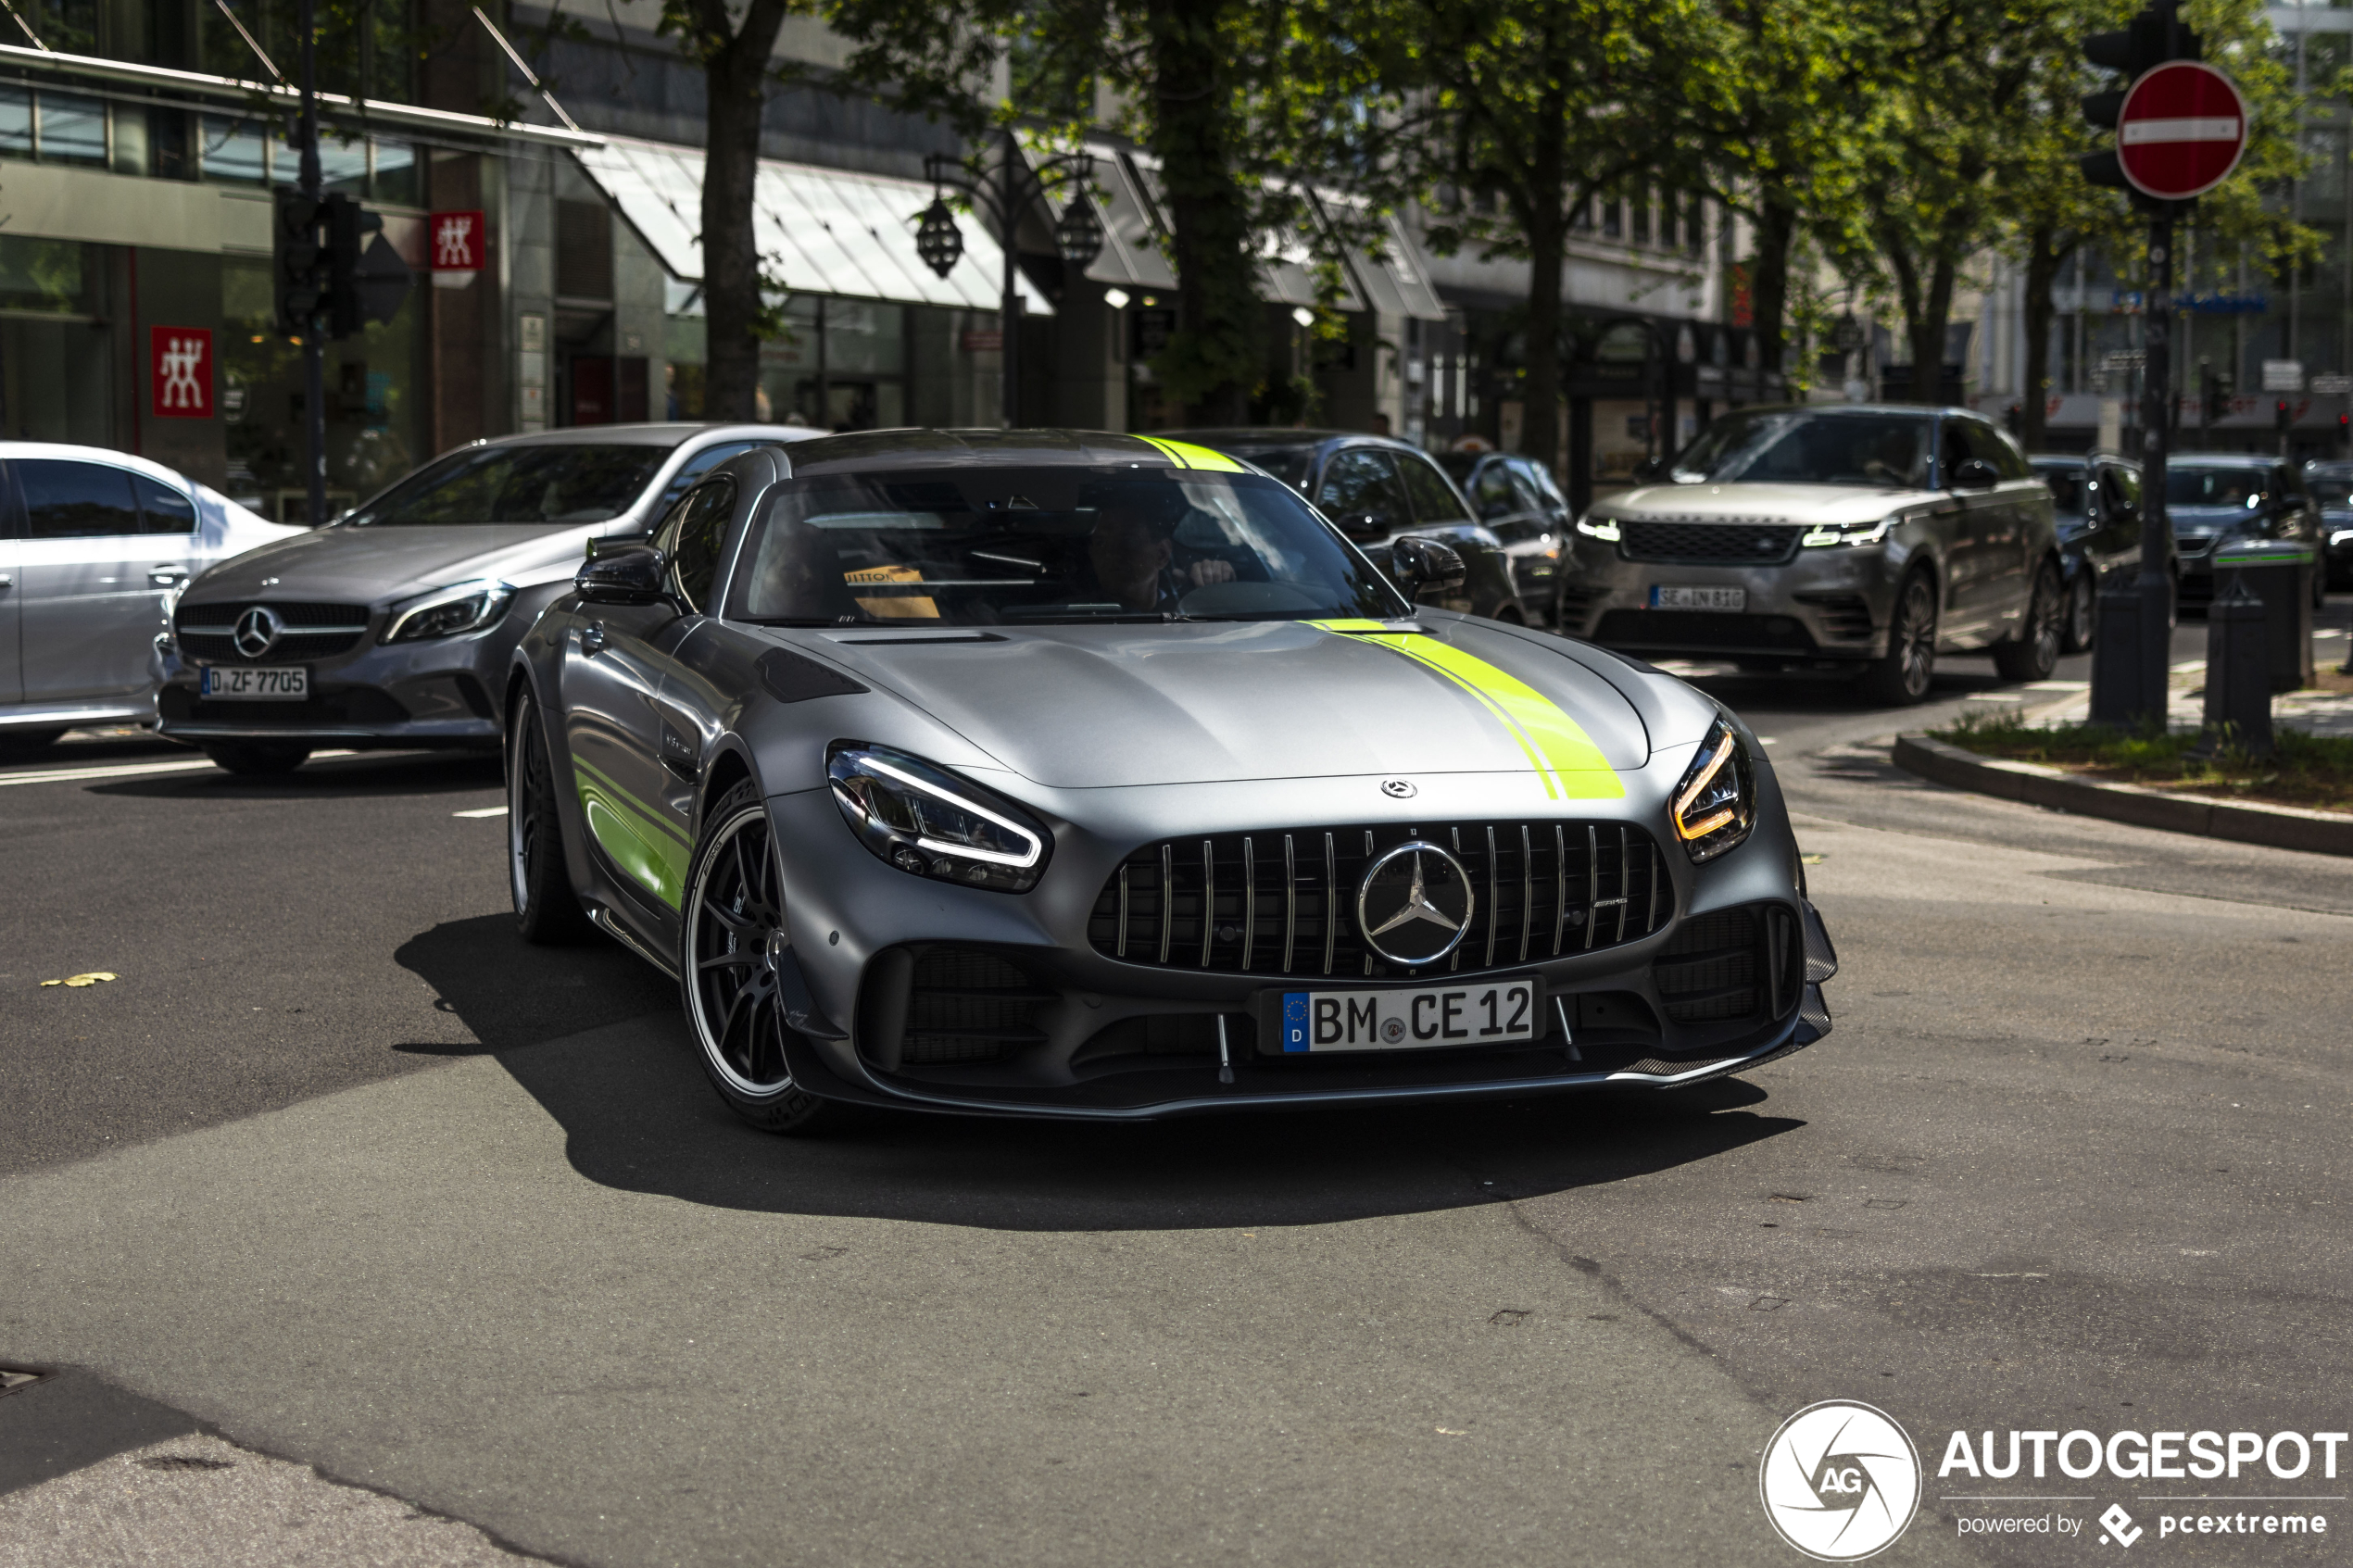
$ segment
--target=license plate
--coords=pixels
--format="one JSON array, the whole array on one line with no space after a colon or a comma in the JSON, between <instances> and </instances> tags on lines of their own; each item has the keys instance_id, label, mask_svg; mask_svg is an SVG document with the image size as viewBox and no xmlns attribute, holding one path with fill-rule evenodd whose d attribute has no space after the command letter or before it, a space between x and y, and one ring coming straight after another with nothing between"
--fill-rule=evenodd
<instances>
[{"instance_id":1,"label":"license plate","mask_svg":"<svg viewBox=\"0 0 2353 1568\"><path fill-rule=\"evenodd\" d=\"M1417 1049L1532 1041L1543 1032L1539 985L1534 980L1521 979L1428 988L1296 992L1283 993L1280 1021L1280 1048L1287 1053Z\"/></svg>"},{"instance_id":2,"label":"license plate","mask_svg":"<svg viewBox=\"0 0 2353 1568\"><path fill-rule=\"evenodd\" d=\"M1745 589L1739 587L1653 585L1649 606L1654 608L1734 612L1745 610Z\"/></svg>"},{"instance_id":3,"label":"license plate","mask_svg":"<svg viewBox=\"0 0 2353 1568\"><path fill-rule=\"evenodd\" d=\"M308 698L308 667L206 668L201 671L200 691L201 696L249 700L303 700Z\"/></svg>"}]
</instances>

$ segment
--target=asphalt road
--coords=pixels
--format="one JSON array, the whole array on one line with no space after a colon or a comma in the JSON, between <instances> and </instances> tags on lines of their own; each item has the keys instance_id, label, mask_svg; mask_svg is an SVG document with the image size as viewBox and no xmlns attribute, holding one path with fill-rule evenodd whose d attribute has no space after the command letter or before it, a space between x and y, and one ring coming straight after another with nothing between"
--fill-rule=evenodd
<instances>
[{"instance_id":1,"label":"asphalt road","mask_svg":"<svg viewBox=\"0 0 2353 1568\"><path fill-rule=\"evenodd\" d=\"M1817 1399L1869 1399L1907 1427L1931 1468L1923 1515L1882 1561L2061 1562L2104 1551L2092 1540L1959 1537L1985 1491L2094 1495L2033 1512L2150 1511L2145 1481L1969 1486L1934 1474L1951 1431L2347 1429L2346 1028L2353 990L2353 892L2343 862L2152 833L1958 795L1891 771L1877 739L1911 724L1818 682L1708 680L1769 738L1841 959L1831 1039L1784 1062L1692 1096L1096 1129L886 1119L822 1143L770 1140L733 1123L699 1080L666 983L613 947L550 955L509 935L498 849L495 764L415 757L333 759L283 781L239 781L201 768L9 784L15 774L182 760L151 743L69 743L33 763L0 759L0 822L15 893L0 912L0 1364L83 1367L243 1443L468 1523L511 1548L582 1562L1794 1562L1756 1503L1757 1455L1782 1418ZM2164 1545L2199 1562L2336 1562L2334 1541L2255 1537ZM2230 1492L2312 1494L2348 1530L2347 1482L2253 1474ZM1982 659L1950 661L1935 710L1997 685ZM36 982L101 969L120 978L74 989Z\"/></svg>"}]
</instances>

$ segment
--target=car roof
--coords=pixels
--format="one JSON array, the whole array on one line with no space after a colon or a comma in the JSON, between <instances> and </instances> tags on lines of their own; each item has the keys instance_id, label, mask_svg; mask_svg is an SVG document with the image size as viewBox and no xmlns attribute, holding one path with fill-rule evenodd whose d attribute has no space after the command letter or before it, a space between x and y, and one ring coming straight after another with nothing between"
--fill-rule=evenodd
<instances>
[{"instance_id":1,"label":"car roof","mask_svg":"<svg viewBox=\"0 0 2353 1568\"><path fill-rule=\"evenodd\" d=\"M2186 453L2171 455L2168 459L2169 467L2272 469L2284 466L2284 459L2261 454L2237 453Z\"/></svg>"},{"instance_id":2,"label":"car roof","mask_svg":"<svg viewBox=\"0 0 2353 1568\"><path fill-rule=\"evenodd\" d=\"M94 461L124 468L185 487L195 483L190 476L158 461L119 449L75 444L0 440L0 459L27 460L45 459Z\"/></svg>"},{"instance_id":3,"label":"car roof","mask_svg":"<svg viewBox=\"0 0 2353 1568\"><path fill-rule=\"evenodd\" d=\"M700 435L737 439L798 442L823 437L824 433L802 427L763 423L670 421L577 426L484 439L474 445L488 446L539 445L622 445L674 447Z\"/></svg>"},{"instance_id":4,"label":"car roof","mask_svg":"<svg viewBox=\"0 0 2353 1568\"><path fill-rule=\"evenodd\" d=\"M2096 461L2138 470L2138 461L2110 451L2095 450L2088 453L2037 453L2029 455L2029 462L2039 467L2085 466Z\"/></svg>"},{"instance_id":5,"label":"car roof","mask_svg":"<svg viewBox=\"0 0 2353 1568\"><path fill-rule=\"evenodd\" d=\"M1141 466L1183 469L1189 465L1152 439L1110 433L1057 429L946 429L905 428L831 435L796 444L787 458L795 476L925 468Z\"/></svg>"},{"instance_id":6,"label":"car roof","mask_svg":"<svg viewBox=\"0 0 2353 1568\"><path fill-rule=\"evenodd\" d=\"M1883 403L1792 403L1744 405L1726 411L1733 415L1799 412L1833 417L1865 414L1894 415L1960 416L1990 423L1994 422L1990 417L1973 409L1959 406Z\"/></svg>"}]
</instances>

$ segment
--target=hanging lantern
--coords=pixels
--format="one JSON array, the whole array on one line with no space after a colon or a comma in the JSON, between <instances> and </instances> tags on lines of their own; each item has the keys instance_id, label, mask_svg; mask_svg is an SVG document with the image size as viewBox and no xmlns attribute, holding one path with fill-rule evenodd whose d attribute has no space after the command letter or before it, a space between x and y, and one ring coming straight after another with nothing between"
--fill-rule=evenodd
<instances>
[{"instance_id":1,"label":"hanging lantern","mask_svg":"<svg viewBox=\"0 0 2353 1568\"><path fill-rule=\"evenodd\" d=\"M1054 231L1057 248L1065 264L1082 271L1101 254L1104 241L1104 230L1088 197L1083 190L1066 207Z\"/></svg>"},{"instance_id":2,"label":"hanging lantern","mask_svg":"<svg viewBox=\"0 0 2353 1568\"><path fill-rule=\"evenodd\" d=\"M916 247L921 259L944 280L954 269L963 255L964 243L952 213L943 199L937 197L923 216L916 232Z\"/></svg>"}]
</instances>

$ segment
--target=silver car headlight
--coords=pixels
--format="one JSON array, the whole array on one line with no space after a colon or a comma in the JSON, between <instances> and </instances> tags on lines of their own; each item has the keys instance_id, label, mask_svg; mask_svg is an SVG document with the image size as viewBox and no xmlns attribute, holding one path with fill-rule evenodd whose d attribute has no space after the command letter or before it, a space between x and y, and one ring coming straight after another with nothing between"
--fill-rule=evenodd
<instances>
[{"instance_id":1,"label":"silver car headlight","mask_svg":"<svg viewBox=\"0 0 2353 1568\"><path fill-rule=\"evenodd\" d=\"M436 639L475 632L492 625L503 615L515 595L513 585L498 580L476 579L447 586L398 607L384 640L387 643Z\"/></svg>"},{"instance_id":2,"label":"silver car headlight","mask_svg":"<svg viewBox=\"0 0 2353 1568\"><path fill-rule=\"evenodd\" d=\"M1051 845L1048 832L1006 800L918 758L857 742L837 742L828 754L831 792L849 826L872 854L908 873L999 891L1023 892L1037 884Z\"/></svg>"},{"instance_id":3,"label":"silver car headlight","mask_svg":"<svg viewBox=\"0 0 2353 1568\"><path fill-rule=\"evenodd\" d=\"M1837 524L1816 524L1800 539L1801 546L1807 547L1873 545L1883 542L1892 530L1906 520L1900 516L1892 516L1874 521Z\"/></svg>"},{"instance_id":4,"label":"silver car headlight","mask_svg":"<svg viewBox=\"0 0 2353 1568\"><path fill-rule=\"evenodd\" d=\"M1719 719L1711 727L1693 762L1675 790L1670 809L1674 830L1694 862L1706 861L1740 845L1749 834L1755 823L1755 783L1754 768L1746 746L1730 724Z\"/></svg>"},{"instance_id":5,"label":"silver car headlight","mask_svg":"<svg viewBox=\"0 0 2353 1568\"><path fill-rule=\"evenodd\" d=\"M1579 533L1604 542L1617 542L1621 537L1621 530L1617 520L1589 515L1577 520L1575 526Z\"/></svg>"}]
</instances>

